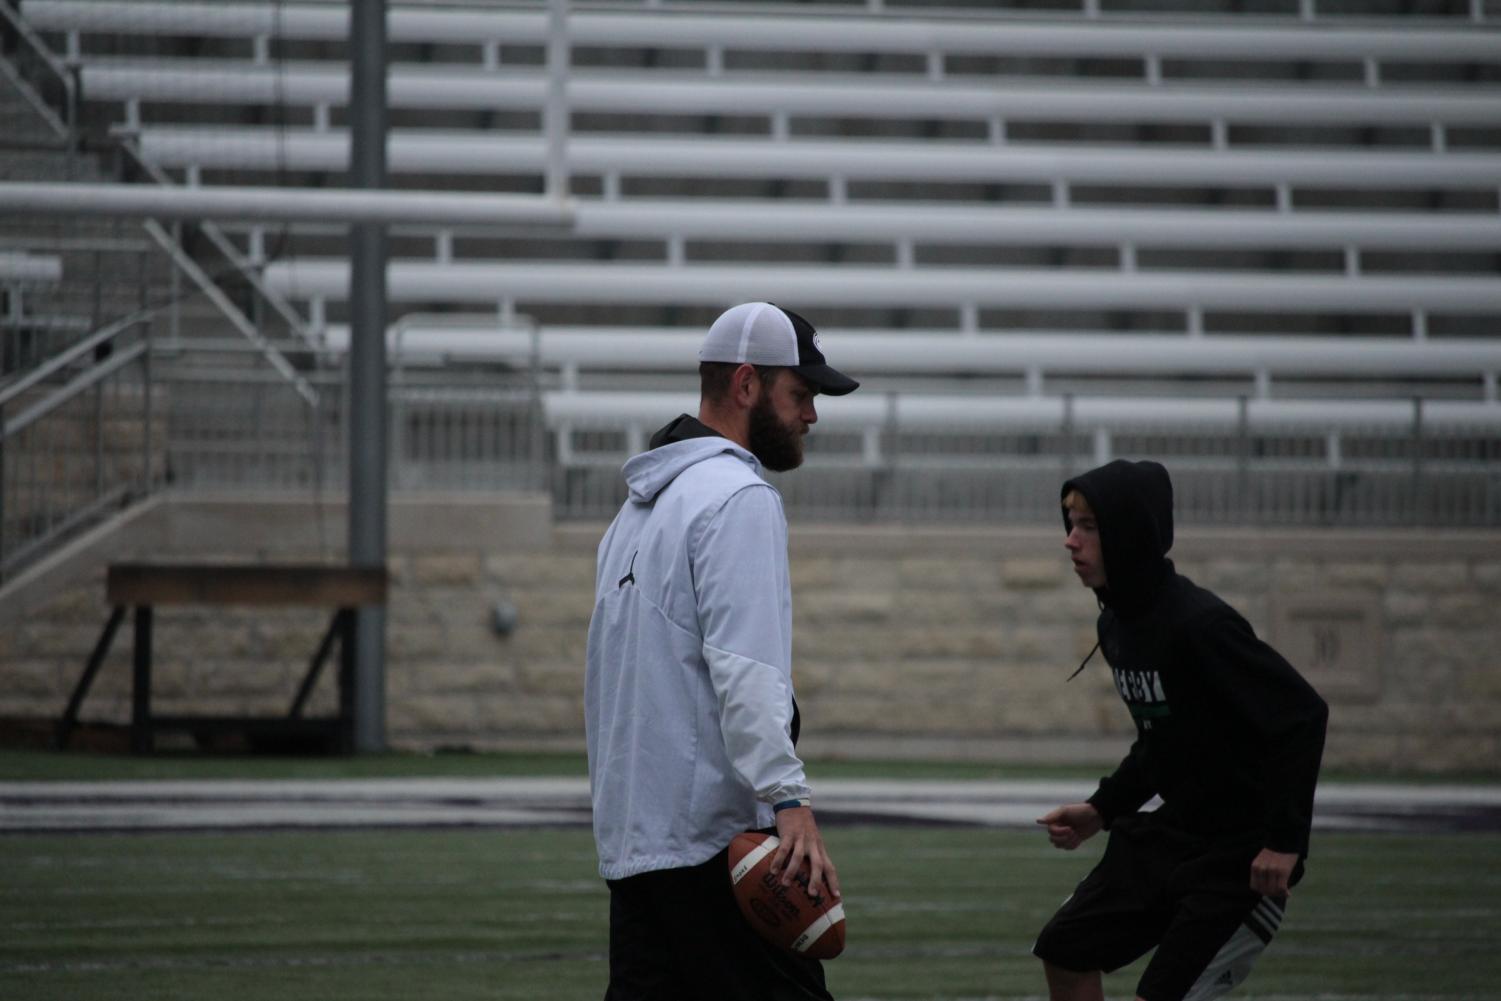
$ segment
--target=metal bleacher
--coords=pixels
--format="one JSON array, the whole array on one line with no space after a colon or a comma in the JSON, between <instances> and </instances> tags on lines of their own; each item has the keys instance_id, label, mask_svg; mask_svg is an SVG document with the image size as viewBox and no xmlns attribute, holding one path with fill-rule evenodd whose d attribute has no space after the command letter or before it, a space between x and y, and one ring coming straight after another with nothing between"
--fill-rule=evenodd
<instances>
[{"instance_id":1,"label":"metal bleacher","mask_svg":"<svg viewBox=\"0 0 1501 1001\"><path fill-rule=\"evenodd\" d=\"M414 410L437 412L449 383L471 408L488 374L530 372L548 426L560 514L594 517L617 501L616 465L656 423L691 405L693 344L706 321L730 302L767 298L805 311L869 391L824 407L814 464L782 479L790 503L834 515L949 517L1040 514L1061 469L1118 454L1159 454L1184 469L1189 518L1497 524L1501 510L1501 20L1477 2L1264 4L1081 2L1075 6L641 3L571 5L563 164L569 180L572 226L548 233L507 225L402 223L391 226L392 355ZM236 185L340 188L349 158L347 12L341 4L27 0L23 16L76 69L80 101L163 181L204 189ZM549 162L546 4L412 3L390 9L390 184L417 202L435 192L543 192ZM304 311L307 336L332 366L345 352L349 270L340 226L237 218L223 225L270 295Z\"/></svg>"}]
</instances>

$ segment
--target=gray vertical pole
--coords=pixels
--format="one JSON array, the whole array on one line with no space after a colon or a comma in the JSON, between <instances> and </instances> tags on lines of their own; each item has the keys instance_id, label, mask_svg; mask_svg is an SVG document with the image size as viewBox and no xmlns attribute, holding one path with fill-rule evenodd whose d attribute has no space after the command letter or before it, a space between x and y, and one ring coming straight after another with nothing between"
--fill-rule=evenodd
<instances>
[{"instance_id":1,"label":"gray vertical pole","mask_svg":"<svg viewBox=\"0 0 1501 1001\"><path fill-rule=\"evenodd\" d=\"M349 565L384 567L386 560L387 483L386 460L386 233L380 224L365 222L351 225L351 284L349 302L352 341L349 365L350 403L347 413L349 460ZM351 5L351 188L378 190L386 187L386 0L355 0ZM385 748L384 606L362 606L356 612L352 693L343 693L353 717L349 739L355 752L374 752Z\"/></svg>"}]
</instances>

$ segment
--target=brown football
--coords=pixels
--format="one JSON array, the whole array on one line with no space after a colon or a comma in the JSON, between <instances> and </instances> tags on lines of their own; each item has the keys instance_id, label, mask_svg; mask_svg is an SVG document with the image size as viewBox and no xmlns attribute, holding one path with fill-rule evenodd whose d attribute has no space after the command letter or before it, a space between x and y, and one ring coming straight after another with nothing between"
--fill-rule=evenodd
<instances>
[{"instance_id":1,"label":"brown football","mask_svg":"<svg viewBox=\"0 0 1501 1001\"><path fill-rule=\"evenodd\" d=\"M781 885L780 876L770 873L771 860L779 841L776 836L747 831L736 836L730 843L728 857L733 893L744 916L761 937L779 947L816 959L832 959L841 953L845 944L845 917L842 903L827 896L815 897L808 893L806 872L799 873L788 887Z\"/></svg>"}]
</instances>

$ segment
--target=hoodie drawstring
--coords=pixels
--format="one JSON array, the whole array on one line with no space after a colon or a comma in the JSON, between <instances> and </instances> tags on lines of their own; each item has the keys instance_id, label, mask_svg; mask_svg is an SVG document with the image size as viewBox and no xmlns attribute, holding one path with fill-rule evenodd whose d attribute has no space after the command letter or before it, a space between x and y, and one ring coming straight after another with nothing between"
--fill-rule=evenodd
<instances>
[{"instance_id":1,"label":"hoodie drawstring","mask_svg":"<svg viewBox=\"0 0 1501 1001\"><path fill-rule=\"evenodd\" d=\"M1085 657L1076 670L1066 679L1066 683L1071 681L1080 674L1093 656L1098 650L1100 645L1098 640L1091 650Z\"/></svg>"}]
</instances>

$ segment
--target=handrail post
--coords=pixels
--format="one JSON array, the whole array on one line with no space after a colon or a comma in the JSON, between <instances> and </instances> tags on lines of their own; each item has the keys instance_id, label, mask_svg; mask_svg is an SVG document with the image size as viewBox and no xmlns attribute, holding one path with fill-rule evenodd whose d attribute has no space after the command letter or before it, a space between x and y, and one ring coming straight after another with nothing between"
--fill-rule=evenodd
<instances>
[{"instance_id":1,"label":"handrail post","mask_svg":"<svg viewBox=\"0 0 1501 1001\"><path fill-rule=\"evenodd\" d=\"M548 0L548 30L547 53L548 84L544 116L544 125L547 154L545 194L560 203L567 198L569 191L569 178L566 161L566 144L571 125L567 100L567 84L570 71L571 49L568 33L569 0Z\"/></svg>"}]
</instances>

